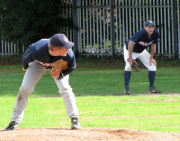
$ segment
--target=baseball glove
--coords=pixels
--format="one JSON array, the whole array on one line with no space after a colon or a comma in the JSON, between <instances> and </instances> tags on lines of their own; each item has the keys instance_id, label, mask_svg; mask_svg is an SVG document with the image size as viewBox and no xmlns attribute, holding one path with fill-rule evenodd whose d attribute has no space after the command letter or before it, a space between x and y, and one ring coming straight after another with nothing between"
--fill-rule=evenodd
<instances>
[{"instance_id":1,"label":"baseball glove","mask_svg":"<svg viewBox=\"0 0 180 141\"><path fill-rule=\"evenodd\" d=\"M52 66L52 71L51 76L56 77L54 78L58 79L61 72L62 76L64 76L62 72L63 71L67 69L68 67L68 63L62 59L60 59L58 60L53 63L52 62L51 68Z\"/></svg>"},{"instance_id":2,"label":"baseball glove","mask_svg":"<svg viewBox=\"0 0 180 141\"><path fill-rule=\"evenodd\" d=\"M136 70L138 72L140 69L138 63L134 60L132 60L132 68Z\"/></svg>"}]
</instances>

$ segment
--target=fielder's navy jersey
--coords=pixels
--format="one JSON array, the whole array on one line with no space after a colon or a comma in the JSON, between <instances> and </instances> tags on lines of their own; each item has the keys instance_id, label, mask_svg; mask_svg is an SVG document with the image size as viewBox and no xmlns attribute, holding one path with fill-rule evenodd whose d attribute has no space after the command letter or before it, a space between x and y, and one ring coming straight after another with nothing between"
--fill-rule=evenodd
<instances>
[{"instance_id":1,"label":"fielder's navy jersey","mask_svg":"<svg viewBox=\"0 0 180 141\"><path fill-rule=\"evenodd\" d=\"M159 33L157 29L154 29L154 31L150 37L148 35L145 29L143 27L142 29L135 33L126 43L126 48L128 51L128 44L130 40L135 43L134 44L133 52L140 53L150 45L153 43L157 43L156 44L160 41L159 37Z\"/></svg>"},{"instance_id":2,"label":"fielder's navy jersey","mask_svg":"<svg viewBox=\"0 0 180 141\"><path fill-rule=\"evenodd\" d=\"M25 53L24 52L23 59L23 68L26 69L28 68L28 64L31 62L35 61L35 60L41 64L47 69L51 69L51 64L56 61L62 58L64 60L67 62L68 62L68 68L62 72L64 76L68 74L73 71L76 67L75 55L74 54L72 50L73 49L69 49L69 50L66 55L67 56L54 56L50 55L48 50L48 45L49 39L42 39L35 43L31 44ZM62 76L62 74L61 74L59 78L63 77Z\"/></svg>"}]
</instances>

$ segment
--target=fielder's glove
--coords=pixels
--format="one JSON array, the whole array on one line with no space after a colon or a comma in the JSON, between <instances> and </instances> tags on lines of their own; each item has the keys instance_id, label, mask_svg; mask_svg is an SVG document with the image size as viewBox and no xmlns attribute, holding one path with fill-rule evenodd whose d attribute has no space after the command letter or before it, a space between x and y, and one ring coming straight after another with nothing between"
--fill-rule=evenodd
<instances>
[{"instance_id":1,"label":"fielder's glove","mask_svg":"<svg viewBox=\"0 0 180 141\"><path fill-rule=\"evenodd\" d=\"M132 59L128 59L128 62L132 62L132 68L136 70L138 72L140 69L138 63L136 61Z\"/></svg>"},{"instance_id":2,"label":"fielder's glove","mask_svg":"<svg viewBox=\"0 0 180 141\"><path fill-rule=\"evenodd\" d=\"M138 64L134 59L132 62L132 68L136 70L138 72L140 69Z\"/></svg>"},{"instance_id":3,"label":"fielder's glove","mask_svg":"<svg viewBox=\"0 0 180 141\"><path fill-rule=\"evenodd\" d=\"M52 71L51 76L56 77L54 78L58 79L61 72L62 76L63 76L63 75L62 71L66 70L68 67L68 63L62 59L60 59L58 60L53 63L52 63L51 67L52 65Z\"/></svg>"}]
</instances>

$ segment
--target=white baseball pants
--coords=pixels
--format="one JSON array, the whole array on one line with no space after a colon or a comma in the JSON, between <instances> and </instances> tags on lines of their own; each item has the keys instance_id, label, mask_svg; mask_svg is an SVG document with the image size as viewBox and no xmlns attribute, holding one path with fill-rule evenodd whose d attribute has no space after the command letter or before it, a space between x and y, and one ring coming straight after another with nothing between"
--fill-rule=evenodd
<instances>
[{"instance_id":1,"label":"white baseball pants","mask_svg":"<svg viewBox=\"0 0 180 141\"><path fill-rule=\"evenodd\" d=\"M138 59L144 64L146 68L148 68L149 71L156 71L156 67L152 62L150 66L150 56L149 52L145 49L142 53L134 53L133 51L132 55L132 59ZM126 44L124 44L124 59L126 64L125 67L125 71L131 71L132 69L131 65L130 64L127 60L129 58L129 54L127 49L126 48Z\"/></svg>"},{"instance_id":2,"label":"white baseball pants","mask_svg":"<svg viewBox=\"0 0 180 141\"><path fill-rule=\"evenodd\" d=\"M11 121L15 121L19 123L22 122L23 117L24 115L24 111L26 107L28 100L29 95L34 91L34 88L37 83L43 75L47 70L44 66L40 64L36 61L30 63L28 68L24 76L22 84L20 88L19 87L19 92L16 99L12 114ZM61 79L58 79L58 80L54 78L55 81L59 89L60 96L62 97L66 108L67 114L70 117L68 118L78 117L78 109L77 109L75 97L71 87L69 84L69 75L67 75Z\"/></svg>"}]
</instances>

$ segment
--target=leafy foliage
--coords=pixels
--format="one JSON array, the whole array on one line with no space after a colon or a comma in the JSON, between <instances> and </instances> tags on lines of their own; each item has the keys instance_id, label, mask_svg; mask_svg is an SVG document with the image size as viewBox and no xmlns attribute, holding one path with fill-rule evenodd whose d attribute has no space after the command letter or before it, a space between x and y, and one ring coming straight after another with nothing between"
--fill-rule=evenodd
<instances>
[{"instance_id":1,"label":"leafy foliage","mask_svg":"<svg viewBox=\"0 0 180 141\"><path fill-rule=\"evenodd\" d=\"M61 10L62 10L63 6L63 4L68 0L45 0L47 1L41 0L0 0L1 3L0 8L0 33L3 39L4 40L8 41L8 40L12 41L17 44L17 40L21 45L28 45L42 38L48 38L52 36L52 35L61 32L62 34L62 31L60 31L60 27L76 28L72 21L72 19L64 17Z\"/></svg>"}]
</instances>

